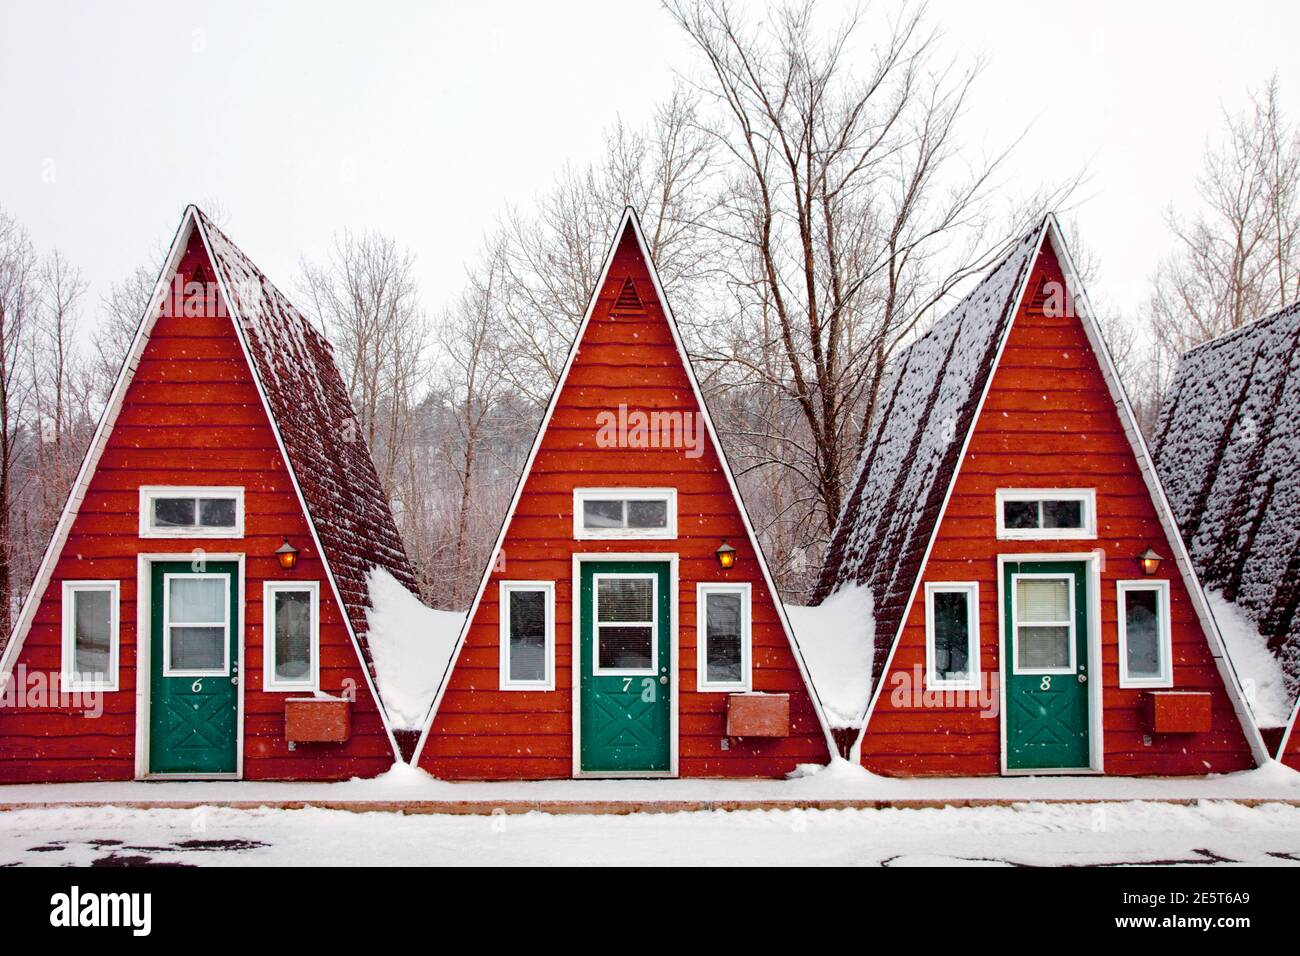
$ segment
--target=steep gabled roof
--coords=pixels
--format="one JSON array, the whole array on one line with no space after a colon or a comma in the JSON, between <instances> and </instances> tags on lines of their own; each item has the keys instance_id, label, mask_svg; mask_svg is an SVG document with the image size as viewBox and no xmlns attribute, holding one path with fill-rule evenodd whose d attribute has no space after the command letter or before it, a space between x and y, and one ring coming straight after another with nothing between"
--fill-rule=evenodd
<instances>
[{"instance_id":1,"label":"steep gabled roof","mask_svg":"<svg viewBox=\"0 0 1300 956\"><path fill-rule=\"evenodd\" d=\"M1288 690L1294 699L1300 686L1300 469L1300 307L1295 305L1189 351L1182 359L1163 408L1154 441L1156 464L1201 580L1207 587L1219 589L1252 619L1283 667Z\"/></svg>"},{"instance_id":2,"label":"steep gabled roof","mask_svg":"<svg viewBox=\"0 0 1300 956\"><path fill-rule=\"evenodd\" d=\"M851 496L838 524L818 588L821 597L853 582L869 585L876 603L872 690L853 755L855 760L893 655L960 466L1040 250L1048 243L1060 264L1075 310L1100 367L1124 432L1163 529L1235 711L1257 760L1269 758L1205 596L1135 417L1055 217L1049 214L1038 228L1022 238L965 299L896 359L882 390L880 415L863 453Z\"/></svg>"},{"instance_id":3,"label":"steep gabled roof","mask_svg":"<svg viewBox=\"0 0 1300 956\"><path fill-rule=\"evenodd\" d=\"M877 417L861 458L849 498L840 517L816 591L815 604L846 584L868 585L874 599L876 647L873 659L872 687L881 675L887 654L904 615L995 360L1046 229L1046 222L1019 240L968 296L893 360L880 391Z\"/></svg>"},{"instance_id":4,"label":"steep gabled roof","mask_svg":"<svg viewBox=\"0 0 1300 956\"><path fill-rule=\"evenodd\" d=\"M384 567L406 586L414 588L414 577L368 451L356 425L352 405L334 361L331 346L224 234L193 205L186 208L150 301L144 313L11 636L0 659L0 675L11 672L109 437L184 252L195 233L200 238L216 271L221 297L243 350L335 595L345 612L344 619L395 753L397 749L382 701L373 683L365 641L367 594L366 572L372 564Z\"/></svg>"},{"instance_id":5,"label":"steep gabled roof","mask_svg":"<svg viewBox=\"0 0 1300 956\"><path fill-rule=\"evenodd\" d=\"M451 676L476 616L506 536L567 380L575 362L621 242L629 232L637 243L698 408L740 517L753 546L757 563L776 610L802 679L807 689L830 752L835 754L836 746L820 700L782 602L710 414L669 304L636 211L630 204L625 208L615 229L602 266L591 292L587 308L578 327L534 439L473 599L429 710L412 762L417 763L431 731ZM641 305L635 286L624 283L614 308L633 308Z\"/></svg>"},{"instance_id":6,"label":"steep gabled roof","mask_svg":"<svg viewBox=\"0 0 1300 956\"><path fill-rule=\"evenodd\" d=\"M409 590L417 590L414 576L347 391L334 360L332 346L239 249L201 211L195 210L201 231L228 300L233 303L254 370L321 545L353 629L367 653L367 571L375 565L386 569Z\"/></svg>"}]
</instances>

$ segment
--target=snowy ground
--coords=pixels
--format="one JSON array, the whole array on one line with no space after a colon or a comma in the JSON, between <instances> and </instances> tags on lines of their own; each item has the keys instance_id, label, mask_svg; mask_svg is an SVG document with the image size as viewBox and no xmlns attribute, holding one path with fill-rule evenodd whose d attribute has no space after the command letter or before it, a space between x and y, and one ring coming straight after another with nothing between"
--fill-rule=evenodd
<instances>
[{"instance_id":1,"label":"snowy ground","mask_svg":"<svg viewBox=\"0 0 1300 956\"><path fill-rule=\"evenodd\" d=\"M7 865L438 865L442 864L651 865L669 864L854 865L1021 865L1226 864L1291 865L1300 862L1300 808L1276 804L1247 807L1221 801L1191 806L1130 802L1104 805L1045 805L954 809L808 810L709 812L599 816L529 814L516 816L446 816L312 809L295 810L204 808L192 810L136 810L110 807L26 809L0 813L0 864Z\"/></svg>"}]
</instances>

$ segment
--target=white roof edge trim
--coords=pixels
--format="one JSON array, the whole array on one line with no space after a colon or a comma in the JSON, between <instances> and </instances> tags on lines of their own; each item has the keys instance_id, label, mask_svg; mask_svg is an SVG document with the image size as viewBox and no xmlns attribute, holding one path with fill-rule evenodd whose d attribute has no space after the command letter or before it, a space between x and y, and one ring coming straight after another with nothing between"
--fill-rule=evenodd
<instances>
[{"instance_id":1,"label":"white roof edge trim","mask_svg":"<svg viewBox=\"0 0 1300 956\"><path fill-rule=\"evenodd\" d=\"M1148 450L1106 344L1055 214L1050 212L1045 219L1036 249L1013 306L1012 321L1008 322L983 391L923 558L917 581L921 580L975 427L980 417L1031 274L1045 238L1050 240L1075 301L1084 304L1076 312L1099 363L1112 400L1167 539L1175 551L1175 560L1210 645L1211 651L1244 734L1258 765L1266 763L1270 758L1231 661L1226 652L1224 642L1191 562ZM863 738L886 679L902 630L902 623L895 634L886 664L865 715L850 758L859 763ZM904 611L904 620L915 598L915 584Z\"/></svg>"},{"instance_id":2,"label":"white roof edge trim","mask_svg":"<svg viewBox=\"0 0 1300 956\"><path fill-rule=\"evenodd\" d=\"M395 762L401 762L401 753L391 726L391 720L361 648L332 569L328 555L321 542L314 518L304 496L291 459L283 440L277 420L272 410L256 364L253 360L235 299L226 287L220 266L214 254L201 218L194 217L206 253L210 261L237 338L269 423L314 544L318 553L333 595L356 655L357 662L379 713Z\"/></svg>"},{"instance_id":3,"label":"white roof edge trim","mask_svg":"<svg viewBox=\"0 0 1300 956\"><path fill-rule=\"evenodd\" d=\"M170 282L163 282L175 274L193 232L197 230L204 245L241 347L316 546L363 673L380 714L395 760L401 758L383 701L376 689L340 595L326 553L320 544L313 519L304 499L255 365L251 358L232 298L226 289L195 205L189 203L186 207L170 249L155 283L155 290L142 317L81 466L22 608L16 625L0 659L0 681L12 673L42 596L46 590L84 496L121 409L125 395L158 318L162 298L170 289Z\"/></svg>"},{"instance_id":4,"label":"white roof edge trim","mask_svg":"<svg viewBox=\"0 0 1300 956\"><path fill-rule=\"evenodd\" d=\"M909 612L914 603L961 469L990 390L994 372L1000 363L1013 322L1008 320L1000 338L989 375L983 386L980 397L962 443L955 467L949 481L907 600L904 606L877 683L861 716L861 725L851 749L849 759L856 764L861 764L861 750L866 731L892 665ZM1025 294L1035 264L1048 230L1046 220L1038 228L1038 234L1018 288L1008 304L1013 319Z\"/></svg>"},{"instance_id":5,"label":"white roof edge trim","mask_svg":"<svg viewBox=\"0 0 1300 956\"><path fill-rule=\"evenodd\" d=\"M1211 651L1240 724L1258 765L1271 760L1244 693L1239 678L1186 547L1149 451L1103 335L1057 220L1052 214L1048 219L1053 243L1067 280L1067 288L1073 288L1076 301L1082 301L1084 305L1079 317L1094 352L1098 356L1105 381L1167 539L1175 551L1174 558L1203 629L1209 640Z\"/></svg>"},{"instance_id":6,"label":"white roof edge trim","mask_svg":"<svg viewBox=\"0 0 1300 956\"><path fill-rule=\"evenodd\" d=\"M822 730L830 760L839 753L826 719L823 706L791 627L784 607L735 481L686 351L635 210L631 205L625 207L613 236L601 271L538 430L475 597L468 612L459 637L427 717L413 761L418 763L456 662L491 575L492 569L555 408L562 388L568 377L619 245L626 231L630 227L641 251L669 329L734 501L754 550L764 582L776 607L779 619Z\"/></svg>"},{"instance_id":7,"label":"white roof edge trim","mask_svg":"<svg viewBox=\"0 0 1300 956\"><path fill-rule=\"evenodd\" d=\"M171 285L163 281L174 274L197 222L196 207L191 204L186 206L169 250L155 282L154 290L137 327L86 452L22 606L15 626L0 658L0 683L12 673L44 593L48 587L55 566L64 547L80 506L120 412L124 397L158 317L162 299Z\"/></svg>"}]
</instances>

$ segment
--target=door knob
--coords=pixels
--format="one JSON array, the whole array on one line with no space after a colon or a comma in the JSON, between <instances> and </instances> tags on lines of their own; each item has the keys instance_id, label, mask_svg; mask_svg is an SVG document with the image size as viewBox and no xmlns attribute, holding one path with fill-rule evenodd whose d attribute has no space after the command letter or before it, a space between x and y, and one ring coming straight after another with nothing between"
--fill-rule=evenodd
<instances>
[{"instance_id":1,"label":"door knob","mask_svg":"<svg viewBox=\"0 0 1300 956\"><path fill-rule=\"evenodd\" d=\"M660 683L665 686L668 682L668 676L660 676Z\"/></svg>"}]
</instances>

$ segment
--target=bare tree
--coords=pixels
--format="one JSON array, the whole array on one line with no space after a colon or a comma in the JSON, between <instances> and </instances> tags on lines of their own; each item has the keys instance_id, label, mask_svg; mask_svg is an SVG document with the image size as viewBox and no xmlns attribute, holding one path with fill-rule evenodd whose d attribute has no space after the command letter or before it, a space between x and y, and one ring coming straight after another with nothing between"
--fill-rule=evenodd
<instances>
[{"instance_id":1,"label":"bare tree","mask_svg":"<svg viewBox=\"0 0 1300 956\"><path fill-rule=\"evenodd\" d=\"M489 558L490 532L475 535L476 527L493 522L475 522L476 512L484 502L479 495L484 456L489 452L493 420L506 378L506 366L495 339L504 266L502 247L498 245L488 248L480 271L471 277L471 284L444 323L439 336L444 363L444 392L455 430L454 441L443 443L443 457L457 481L450 554L443 577L447 583L440 603L459 608L469 601L479 570Z\"/></svg>"},{"instance_id":2,"label":"bare tree","mask_svg":"<svg viewBox=\"0 0 1300 956\"><path fill-rule=\"evenodd\" d=\"M29 347L30 326L36 298L35 279L36 260L27 232L5 212L0 209L0 610L6 617L6 624L12 624L15 607L13 512L14 474L22 447L22 428L30 394L30 381L25 357Z\"/></svg>"},{"instance_id":3,"label":"bare tree","mask_svg":"<svg viewBox=\"0 0 1300 956\"><path fill-rule=\"evenodd\" d=\"M1225 115L1223 141L1206 149L1203 170L1197 182L1199 209L1189 217L1170 210L1166 218L1177 243L1174 253L1161 263L1155 275L1149 309L1156 368L1171 371L1184 351L1295 301L1300 292L1300 184L1300 131L1280 110L1276 76L1260 92L1252 95L1246 111Z\"/></svg>"},{"instance_id":4,"label":"bare tree","mask_svg":"<svg viewBox=\"0 0 1300 956\"><path fill-rule=\"evenodd\" d=\"M696 99L678 87L644 129L632 129L619 120L606 133L603 160L582 168L566 167L532 212L510 211L490 245L497 249L504 269L499 287L500 316L496 333L500 348L510 359L505 365L513 386L539 408L544 406L559 376L561 366L593 290L620 210L630 203L640 212L651 252L678 309L689 309L700 277L709 266L713 244L701 221L711 201L707 185L713 169L711 141L695 119Z\"/></svg>"},{"instance_id":5,"label":"bare tree","mask_svg":"<svg viewBox=\"0 0 1300 956\"><path fill-rule=\"evenodd\" d=\"M368 444L383 486L391 498L400 499L403 489L396 486L401 459L415 443L413 411L427 380L426 345L432 329L419 303L413 272L414 259L390 238L374 233L337 236L330 258L318 265L303 262L301 286L317 317L337 351L358 418L358 427Z\"/></svg>"},{"instance_id":6,"label":"bare tree","mask_svg":"<svg viewBox=\"0 0 1300 956\"><path fill-rule=\"evenodd\" d=\"M725 268L749 349L733 352L734 337L722 336L711 358L742 378L780 392L802 420L801 434L771 466L789 469L814 492L813 506L798 519L812 518L827 536L839 513L846 483L870 428L880 381L889 358L929 311L963 281L993 264L1015 231L1069 191L1069 186L1032 197L1016 214L995 222L992 189L1012 147L974 163L957 133L980 64L963 69L937 63L936 32L925 25L923 8L902 11L864 59L856 45L864 22L856 14L832 30L820 33L811 0L768 7L761 23L750 27L726 0L672 0L667 7L701 52L706 68L696 87L717 109L704 115L732 172L713 226L729 247Z\"/></svg>"}]
</instances>

